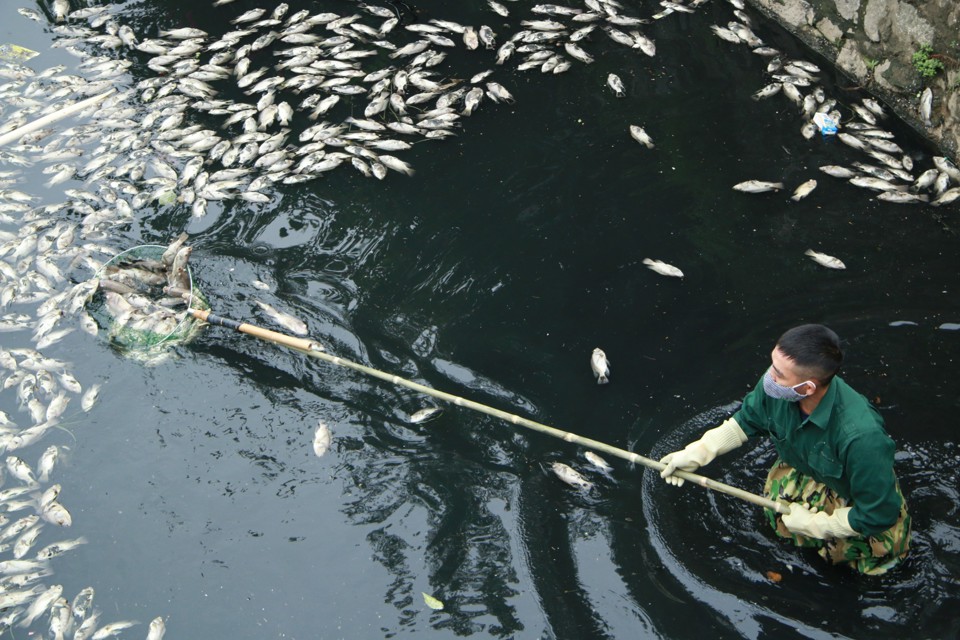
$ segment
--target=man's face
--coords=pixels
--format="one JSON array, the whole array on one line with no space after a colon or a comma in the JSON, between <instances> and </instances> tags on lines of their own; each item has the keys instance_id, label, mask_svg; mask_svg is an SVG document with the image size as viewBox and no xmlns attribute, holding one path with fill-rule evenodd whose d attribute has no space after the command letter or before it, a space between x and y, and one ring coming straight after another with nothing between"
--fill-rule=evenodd
<instances>
[{"instance_id":1,"label":"man's face","mask_svg":"<svg viewBox=\"0 0 960 640\"><path fill-rule=\"evenodd\" d=\"M794 361L781 352L776 346L771 353L771 364L770 373L776 383L788 387L796 387L796 392L807 395L813 393L814 387L811 380L808 376L801 376L798 372Z\"/></svg>"}]
</instances>

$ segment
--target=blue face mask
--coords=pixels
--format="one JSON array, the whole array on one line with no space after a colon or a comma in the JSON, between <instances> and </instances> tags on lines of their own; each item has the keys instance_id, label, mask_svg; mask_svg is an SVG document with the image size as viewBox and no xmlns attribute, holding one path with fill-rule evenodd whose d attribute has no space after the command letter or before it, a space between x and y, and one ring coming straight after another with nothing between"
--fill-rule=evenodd
<instances>
[{"instance_id":1,"label":"blue face mask","mask_svg":"<svg viewBox=\"0 0 960 640\"><path fill-rule=\"evenodd\" d=\"M816 385L811 381L806 381L790 387L775 382L769 369L763 377L763 388L765 393L772 398L795 402L799 401L807 396L798 392L796 388L800 386L808 384L812 386L816 389Z\"/></svg>"}]
</instances>

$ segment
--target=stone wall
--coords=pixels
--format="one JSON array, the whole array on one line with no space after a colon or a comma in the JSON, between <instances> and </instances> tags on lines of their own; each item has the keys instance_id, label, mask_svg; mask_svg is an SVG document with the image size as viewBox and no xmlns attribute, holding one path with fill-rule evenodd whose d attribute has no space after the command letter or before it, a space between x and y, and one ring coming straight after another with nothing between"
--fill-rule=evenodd
<instances>
[{"instance_id":1,"label":"stone wall","mask_svg":"<svg viewBox=\"0 0 960 640\"><path fill-rule=\"evenodd\" d=\"M936 144L946 154L956 159L960 150L960 0L747 0L751 5L782 25L830 60L857 83L886 102L897 114ZM922 45L932 45L933 56L944 64L944 69L931 78L923 79L911 60ZM924 87L931 87L934 97L931 127L926 127L919 115L919 96Z\"/></svg>"}]
</instances>

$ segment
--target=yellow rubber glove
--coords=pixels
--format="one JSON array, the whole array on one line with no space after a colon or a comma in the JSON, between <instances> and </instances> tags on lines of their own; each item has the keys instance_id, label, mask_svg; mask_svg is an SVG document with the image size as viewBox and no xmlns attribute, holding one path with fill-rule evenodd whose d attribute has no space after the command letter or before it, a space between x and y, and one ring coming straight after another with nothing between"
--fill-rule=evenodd
<instances>
[{"instance_id":1,"label":"yellow rubber glove","mask_svg":"<svg viewBox=\"0 0 960 640\"><path fill-rule=\"evenodd\" d=\"M800 503L790 503L790 513L782 516L782 520L787 529L793 533L822 540L860 536L850 525L848 519L852 507L837 508L831 515L817 511L817 508L810 508Z\"/></svg>"},{"instance_id":2,"label":"yellow rubber glove","mask_svg":"<svg viewBox=\"0 0 960 640\"><path fill-rule=\"evenodd\" d=\"M731 451L746 442L747 437L735 419L731 417L717 427L708 431L698 440L689 444L682 450L671 453L661 458L660 462L666 465L660 475L668 483L679 487L684 483L683 479L672 475L678 469L692 472L712 461L716 456Z\"/></svg>"}]
</instances>

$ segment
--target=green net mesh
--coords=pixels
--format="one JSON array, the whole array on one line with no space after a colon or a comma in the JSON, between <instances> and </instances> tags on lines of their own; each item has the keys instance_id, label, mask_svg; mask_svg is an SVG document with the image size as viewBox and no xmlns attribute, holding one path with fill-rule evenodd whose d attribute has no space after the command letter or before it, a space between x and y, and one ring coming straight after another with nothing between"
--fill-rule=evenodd
<instances>
[{"instance_id":1,"label":"green net mesh","mask_svg":"<svg viewBox=\"0 0 960 640\"><path fill-rule=\"evenodd\" d=\"M119 321L107 304L102 286L88 303L88 310L112 344L124 352L155 352L172 345L186 343L196 337L204 323L192 317L186 309L210 309L209 304L194 280L192 270L186 266L190 286L188 299L182 304L170 310L176 315L176 322L169 320L156 324L154 329L144 328L148 323L133 324ZM103 265L96 275L99 280L112 279L107 270L113 266L122 268L141 261L159 261L167 247L160 245L140 245L117 254ZM139 294L150 300L157 302L169 297L162 284L142 286Z\"/></svg>"}]
</instances>

